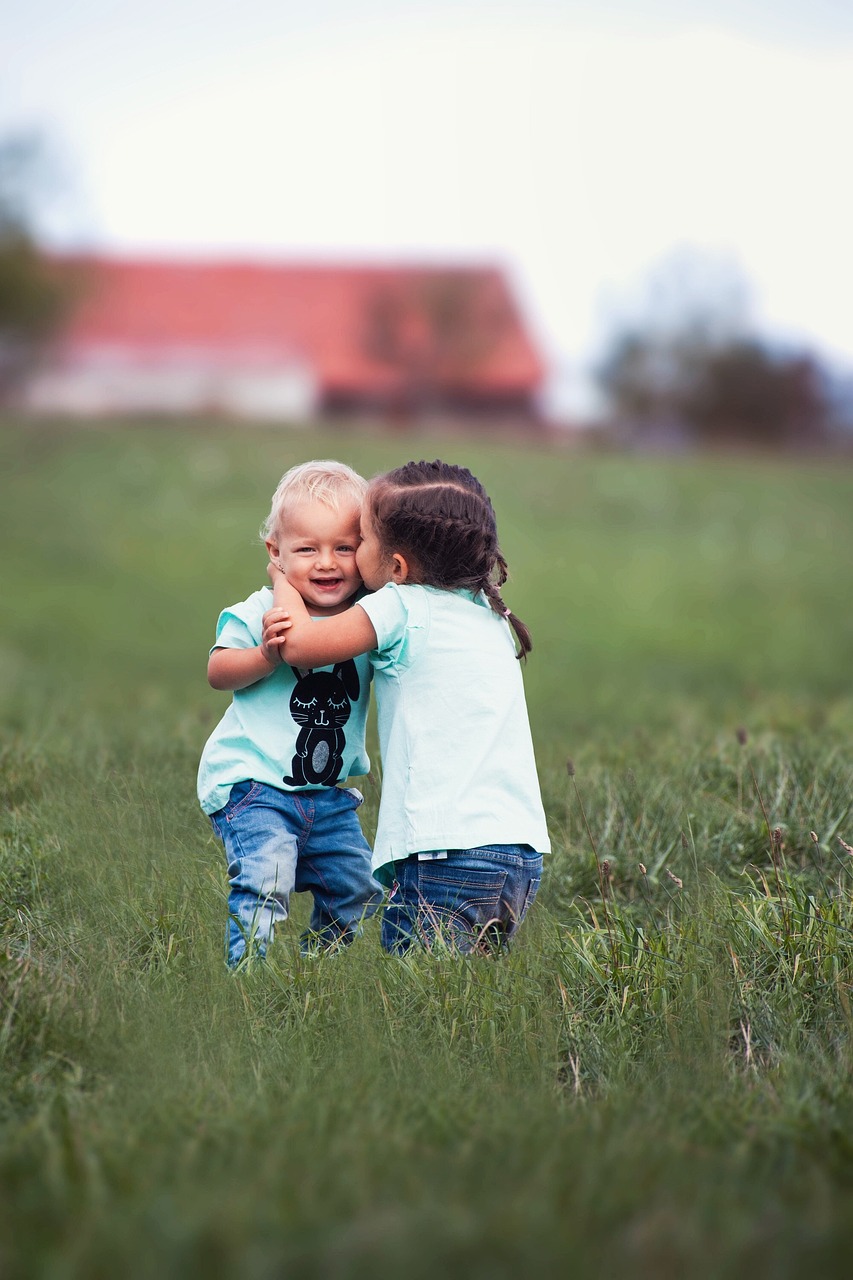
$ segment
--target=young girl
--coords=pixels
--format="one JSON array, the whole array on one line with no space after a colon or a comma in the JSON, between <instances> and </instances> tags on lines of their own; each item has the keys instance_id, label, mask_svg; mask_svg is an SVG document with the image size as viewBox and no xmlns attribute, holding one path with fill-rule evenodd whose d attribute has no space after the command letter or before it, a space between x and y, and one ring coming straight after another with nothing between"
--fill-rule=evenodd
<instances>
[{"instance_id":1,"label":"young girl","mask_svg":"<svg viewBox=\"0 0 853 1280\"><path fill-rule=\"evenodd\" d=\"M550 850L518 662L532 649L528 629L504 604L499 589L507 579L507 566L499 548L493 507L483 487L468 470L438 461L410 463L375 479L369 487L361 517L358 571L373 593L319 627L312 623L300 597L273 560L274 606L264 617L263 644L282 644L287 662L298 669L339 662L369 651L374 670L383 771L382 793L373 862L376 877L392 887L382 924L382 946L402 954L415 942L431 947L438 937L456 951L486 950L503 944L518 928L539 887L543 853ZM511 627L520 645L516 656Z\"/></svg>"}]
</instances>

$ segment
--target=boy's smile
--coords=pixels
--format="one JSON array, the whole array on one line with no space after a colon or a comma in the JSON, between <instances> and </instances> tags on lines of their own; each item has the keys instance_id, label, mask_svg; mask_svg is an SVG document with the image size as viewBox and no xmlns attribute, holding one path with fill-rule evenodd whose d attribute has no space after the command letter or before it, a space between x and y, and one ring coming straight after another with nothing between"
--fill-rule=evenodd
<instances>
[{"instance_id":1,"label":"boy's smile","mask_svg":"<svg viewBox=\"0 0 853 1280\"><path fill-rule=\"evenodd\" d=\"M356 561L356 554L359 544L359 507L354 505L335 510L319 500L309 499L289 509L278 534L278 542L268 541L266 545L273 561L279 564L314 616L329 616L340 612L348 606L352 597L362 584Z\"/></svg>"}]
</instances>

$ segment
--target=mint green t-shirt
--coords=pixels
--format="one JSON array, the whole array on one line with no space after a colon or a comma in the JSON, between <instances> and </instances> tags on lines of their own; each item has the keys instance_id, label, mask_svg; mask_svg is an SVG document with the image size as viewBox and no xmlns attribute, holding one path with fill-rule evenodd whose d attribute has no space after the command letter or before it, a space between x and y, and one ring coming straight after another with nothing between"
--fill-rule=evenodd
<instances>
[{"instance_id":1,"label":"mint green t-shirt","mask_svg":"<svg viewBox=\"0 0 853 1280\"><path fill-rule=\"evenodd\" d=\"M492 844L526 844L544 854L550 847L536 770L520 667L510 626L490 608L485 596L415 585L388 585L359 601L377 632L377 649L369 655L373 666L383 770L381 799L373 862L374 872L387 883L393 878L393 862L419 852L471 848Z\"/></svg>"},{"instance_id":2,"label":"mint green t-shirt","mask_svg":"<svg viewBox=\"0 0 853 1280\"><path fill-rule=\"evenodd\" d=\"M197 785L199 802L205 813L212 814L226 804L233 784L251 779L283 790L303 790L335 785L350 776L367 774L370 766L365 746L365 730L371 675L369 660L365 654L348 662L301 672L283 663L266 677L247 688L234 691L231 704L206 743L199 766ZM246 648L258 646L262 637L262 618L273 605L273 589L264 587L244 601L222 611L217 622L215 647ZM322 626L322 617L313 621Z\"/></svg>"}]
</instances>

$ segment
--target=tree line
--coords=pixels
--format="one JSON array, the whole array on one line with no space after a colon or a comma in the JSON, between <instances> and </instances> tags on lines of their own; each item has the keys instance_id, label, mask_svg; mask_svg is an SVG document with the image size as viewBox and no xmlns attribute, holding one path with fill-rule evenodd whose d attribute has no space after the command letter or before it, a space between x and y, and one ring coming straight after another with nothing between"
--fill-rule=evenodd
<instances>
[{"instance_id":1,"label":"tree line","mask_svg":"<svg viewBox=\"0 0 853 1280\"><path fill-rule=\"evenodd\" d=\"M611 419L621 430L622 437L719 447L743 444L760 447L810 448L827 444L833 432L837 415L830 372L811 350L778 346L759 335L745 318L745 286L732 264L694 250L678 250L656 268L647 283L646 295L632 317L616 322L595 373Z\"/></svg>"}]
</instances>

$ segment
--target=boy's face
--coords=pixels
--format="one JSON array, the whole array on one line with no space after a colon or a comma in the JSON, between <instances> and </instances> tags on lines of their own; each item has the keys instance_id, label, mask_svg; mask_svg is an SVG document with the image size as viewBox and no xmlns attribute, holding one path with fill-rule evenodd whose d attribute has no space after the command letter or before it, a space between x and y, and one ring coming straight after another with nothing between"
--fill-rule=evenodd
<instances>
[{"instance_id":1,"label":"boy's face","mask_svg":"<svg viewBox=\"0 0 853 1280\"><path fill-rule=\"evenodd\" d=\"M363 584L356 563L356 552L360 543L359 528L360 509L357 505L345 506L337 511L319 501L308 500L289 509L278 534L278 542L271 540L266 543L271 559L279 564L314 616L331 616L347 608L352 597Z\"/></svg>"}]
</instances>

